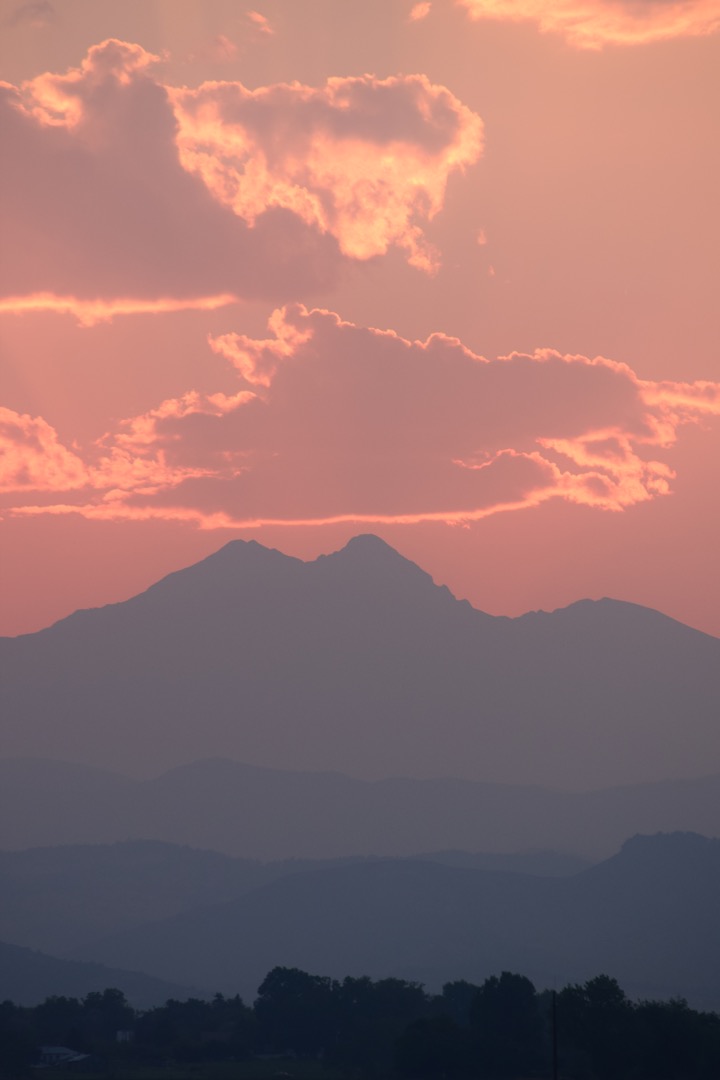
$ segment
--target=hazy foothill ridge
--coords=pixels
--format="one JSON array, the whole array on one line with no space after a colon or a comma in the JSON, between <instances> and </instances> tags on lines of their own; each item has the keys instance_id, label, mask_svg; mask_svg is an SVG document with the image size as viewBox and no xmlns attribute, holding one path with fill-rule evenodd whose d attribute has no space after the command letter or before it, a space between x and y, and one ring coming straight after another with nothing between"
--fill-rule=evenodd
<instances>
[{"instance_id":1,"label":"hazy foothill ridge","mask_svg":"<svg viewBox=\"0 0 720 1080\"><path fill-rule=\"evenodd\" d=\"M194 909L226 903L278 879L309 871L342 867L360 859L311 860L293 859L264 863L257 860L239 859L189 847L150 841L130 841L112 844L71 845L0 853L0 940L60 956L114 933ZM457 852L439 852L422 856L423 861L503 872L523 872L541 876L569 875L587 867L588 863L572 857L540 852L514 856L488 855Z\"/></svg>"},{"instance_id":2,"label":"hazy foothill ridge","mask_svg":"<svg viewBox=\"0 0 720 1080\"><path fill-rule=\"evenodd\" d=\"M267 970L277 964L342 977L346 975L394 976L423 982L436 991L446 981L464 978L476 982L499 970L523 971L539 986L586 980L601 970L613 970L631 997L686 997L695 1007L720 1008L717 973L720 962L720 842L688 833L633 838L612 858L570 877L548 878L445 866L416 860L360 861L298 873L259 887L228 903L188 912L118 933L74 950L76 958L133 966L163 978L251 998Z\"/></svg>"},{"instance_id":3,"label":"hazy foothill ridge","mask_svg":"<svg viewBox=\"0 0 720 1080\"><path fill-rule=\"evenodd\" d=\"M233 541L202 562L171 575L130 601L76 614L38 633L0 641L4 718L0 749L3 756L42 756L149 773L208 756L232 757L272 767L339 771L369 777L440 775L577 789L705 774L720 765L716 721L720 708L720 641L647 609L613 600L583 601L551 614L536 612L514 619L489 616L462 602L378 538L363 535L335 553L306 564L253 542Z\"/></svg>"},{"instance_id":4,"label":"hazy foothill ridge","mask_svg":"<svg viewBox=\"0 0 720 1080\"><path fill-rule=\"evenodd\" d=\"M611 858L578 872L555 877L505 872L489 863L458 865L427 859L336 860L312 864L301 860L265 865L195 850L147 842L34 850L0 855L0 940L43 947L44 954L5 948L3 995L16 1000L40 1000L50 993L82 994L105 985L129 986L127 969L210 994L218 990L252 1000L260 980L276 964L342 977L347 974L419 980L435 991L443 982L465 978L475 983L500 970L524 971L539 986L582 981L605 969L616 972L632 997L687 997L695 1007L719 1009L717 970L720 963L720 842L687 832L633 837ZM123 984L114 970L61 967L61 958L125 968ZM144 987L152 997L160 988Z\"/></svg>"},{"instance_id":5,"label":"hazy foothill ridge","mask_svg":"<svg viewBox=\"0 0 720 1080\"><path fill-rule=\"evenodd\" d=\"M90 767L46 760L0 759L0 850L63 844L104 843L140 838L189 845L247 859L330 858L345 856L406 856L453 850L501 855L553 850L595 859L610 856L629 835L681 829L720 836L720 775L576 793L448 779L426 780L404 777L368 782L338 774L271 770L227 760L202 760L143 781Z\"/></svg>"}]
</instances>

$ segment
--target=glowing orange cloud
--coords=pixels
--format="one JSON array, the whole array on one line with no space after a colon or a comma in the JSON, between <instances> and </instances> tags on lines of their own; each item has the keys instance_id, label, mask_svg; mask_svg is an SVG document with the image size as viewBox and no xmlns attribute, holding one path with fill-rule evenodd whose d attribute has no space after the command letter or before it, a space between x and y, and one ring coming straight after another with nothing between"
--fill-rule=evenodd
<instances>
[{"instance_id":1,"label":"glowing orange cloud","mask_svg":"<svg viewBox=\"0 0 720 1080\"><path fill-rule=\"evenodd\" d=\"M720 11L716 0L456 0L474 20L486 19L519 21L530 20L537 23L542 32L561 32L571 45L582 48L599 49L605 44L635 45L685 36L707 35L720 29Z\"/></svg>"},{"instance_id":2,"label":"glowing orange cloud","mask_svg":"<svg viewBox=\"0 0 720 1080\"><path fill-rule=\"evenodd\" d=\"M87 323L122 313L220 306L228 296L264 297L275 303L296 296L301 289L329 287L346 259L364 260L381 255L394 246L404 249L411 264L432 272L440 258L424 236L425 225L443 208L448 177L477 161L482 151L482 121L445 88L421 76L334 78L319 87L282 83L250 91L238 82L207 83L195 89L164 86L154 75L155 56L134 43L110 39L93 46L80 65L63 74L45 73L16 87L0 83L0 109L6 153L14 168L0 171L0 292L4 310L73 311Z\"/></svg>"},{"instance_id":3,"label":"glowing orange cloud","mask_svg":"<svg viewBox=\"0 0 720 1080\"><path fill-rule=\"evenodd\" d=\"M274 30L265 16L255 10L247 12L247 18L257 29L261 33L268 35L274 35Z\"/></svg>"},{"instance_id":4,"label":"glowing orange cloud","mask_svg":"<svg viewBox=\"0 0 720 1080\"><path fill-rule=\"evenodd\" d=\"M444 87L432 85L424 75L380 78L330 78L322 88L283 83L251 92L239 83L206 83L196 89L168 89L180 125L177 140L183 167L201 177L215 198L251 225L271 206L290 210L310 226L335 237L344 255L363 260L386 253L393 244L407 249L411 264L430 271L437 265L437 255L424 240L421 223L431 219L442 207L449 175L476 162L482 150L482 122Z\"/></svg>"},{"instance_id":5,"label":"glowing orange cloud","mask_svg":"<svg viewBox=\"0 0 720 1080\"><path fill-rule=\"evenodd\" d=\"M78 455L61 444L54 429L42 418L17 413L9 409L0 407L0 492L35 491L61 491L84 488L88 482L88 470L82 459Z\"/></svg>"},{"instance_id":6,"label":"glowing orange cloud","mask_svg":"<svg viewBox=\"0 0 720 1080\"><path fill-rule=\"evenodd\" d=\"M175 486L189 479L210 475L208 471L197 467L181 467L169 464L162 449L154 446L152 452L145 455L124 451L121 439L104 453L98 453L98 447L91 448L82 456L61 444L56 432L43 418L18 414L8 409L0 408L0 494L80 491L101 493L101 498L111 500L121 498L128 493L151 495Z\"/></svg>"},{"instance_id":7,"label":"glowing orange cloud","mask_svg":"<svg viewBox=\"0 0 720 1080\"><path fill-rule=\"evenodd\" d=\"M409 16L410 21L423 21L430 13L432 4L427 0L422 0L422 2L416 3L411 10Z\"/></svg>"},{"instance_id":8,"label":"glowing orange cloud","mask_svg":"<svg viewBox=\"0 0 720 1080\"><path fill-rule=\"evenodd\" d=\"M166 520L191 522L204 529L277 525L408 524L429 521L461 524L559 499L595 509L616 512L670 494L675 473L671 458L679 427L720 417L720 384L640 381L629 366L604 358L561 354L548 349L487 360L453 338L437 333L423 342L406 340L394 332L360 328L330 312L295 305L273 312L268 338L229 334L209 338L211 349L235 368L240 384L237 394L190 392L122 422L85 450L65 448L47 421L5 413L6 491L24 495L8 504L13 515L78 513L99 520ZM74 492L51 505L32 493Z\"/></svg>"},{"instance_id":9,"label":"glowing orange cloud","mask_svg":"<svg viewBox=\"0 0 720 1080\"><path fill-rule=\"evenodd\" d=\"M43 124L73 128L80 126L86 118L86 102L88 93L99 86L110 83L123 87L129 87L139 74L158 61L159 57L148 52L139 45L115 39L109 39L91 47L78 68L72 68L65 74L45 73L22 84L22 98L25 108Z\"/></svg>"},{"instance_id":10,"label":"glowing orange cloud","mask_svg":"<svg viewBox=\"0 0 720 1080\"><path fill-rule=\"evenodd\" d=\"M274 527L304 528L343 525L412 525L432 522L453 526L463 526L498 513L527 509L538 505L550 496L531 496L521 500L454 514L443 511L392 515L370 514L343 514L330 517L286 518L246 518L225 512L206 512L196 508L173 506L136 506L118 499L109 499L100 503L88 504L57 503L39 506L21 506L13 508L13 516L23 517L47 515L60 516L75 514L88 520L105 521L142 521L159 520L191 524L204 531L251 529Z\"/></svg>"},{"instance_id":11,"label":"glowing orange cloud","mask_svg":"<svg viewBox=\"0 0 720 1080\"><path fill-rule=\"evenodd\" d=\"M71 314L82 326L92 326L120 315L169 313L187 310L214 310L237 302L239 298L229 293L213 296L182 298L164 297L153 299L126 297L111 299L83 299L72 296L58 296L51 293L39 293L23 296L0 298L0 313L21 314L35 312L52 312L58 314Z\"/></svg>"},{"instance_id":12,"label":"glowing orange cloud","mask_svg":"<svg viewBox=\"0 0 720 1080\"><path fill-rule=\"evenodd\" d=\"M245 381L254 386L270 387L280 361L292 357L297 348L310 340L313 332L309 329L301 330L285 319L283 310L279 309L274 312L269 321L269 328L274 337L258 340L241 334L233 333L208 338L212 350L230 361Z\"/></svg>"}]
</instances>

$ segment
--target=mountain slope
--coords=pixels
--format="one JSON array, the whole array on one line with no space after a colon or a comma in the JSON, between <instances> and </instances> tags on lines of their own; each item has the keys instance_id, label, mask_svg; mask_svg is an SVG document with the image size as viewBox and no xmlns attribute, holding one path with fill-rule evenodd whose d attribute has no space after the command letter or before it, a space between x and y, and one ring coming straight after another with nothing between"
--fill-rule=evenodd
<instances>
[{"instance_id":1,"label":"mountain slope","mask_svg":"<svg viewBox=\"0 0 720 1080\"><path fill-rule=\"evenodd\" d=\"M99 964L60 959L32 950L0 942L0 1001L11 1001L18 1005L36 1005L51 996L83 997L91 992L112 988L120 989L135 1008L148 1008L162 1004L170 998L184 999L197 992L191 988L152 977L136 971L121 970Z\"/></svg>"},{"instance_id":2,"label":"mountain slope","mask_svg":"<svg viewBox=\"0 0 720 1080\"><path fill-rule=\"evenodd\" d=\"M720 711L720 642L646 609L614 601L582 602L553 614L535 613L516 619L492 618L461 602L376 537L357 537L341 551L306 564L251 542L234 541L203 562L172 575L130 601L74 615L37 634L0 640L0 680L4 713L0 754L69 758L146 773L209 756L234 757L273 767L342 771L367 777L449 775L506 782L580 788L696 775L720 766L716 719Z\"/></svg>"}]
</instances>

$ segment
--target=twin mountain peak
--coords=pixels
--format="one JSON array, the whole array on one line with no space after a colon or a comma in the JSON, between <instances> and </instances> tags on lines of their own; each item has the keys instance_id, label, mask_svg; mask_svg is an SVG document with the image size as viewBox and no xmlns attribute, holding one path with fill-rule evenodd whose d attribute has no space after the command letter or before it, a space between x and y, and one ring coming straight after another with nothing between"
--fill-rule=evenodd
<instances>
[{"instance_id":1,"label":"twin mountain peak","mask_svg":"<svg viewBox=\"0 0 720 1080\"><path fill-rule=\"evenodd\" d=\"M252 542L232 541L207 559L167 577L131 600L76 614L39 633L0 641L0 673L4 712L0 756L44 756L146 775L209 756L227 757L273 768L337 771L364 778L437 776L578 790L720 772L716 717L720 714L720 641L642 607L610 600L582 601L553 613L535 612L513 619L488 615L459 600L376 536L357 536L340 551L306 563Z\"/></svg>"},{"instance_id":2,"label":"twin mountain peak","mask_svg":"<svg viewBox=\"0 0 720 1080\"><path fill-rule=\"evenodd\" d=\"M341 550L308 562L264 546L256 541L234 540L194 565L170 574L130 601L76 613L71 619L101 611L111 612L127 603L139 604L146 600L188 603L188 618L193 615L193 605L206 607L211 618L213 604L239 599L244 595L263 593L269 602L273 594L281 595L285 589L288 608L294 599L309 603L313 593L318 595L329 589L340 591L347 600L357 591L357 604L366 607L370 598L386 600L383 606L393 603L411 603L453 611L458 618L469 615L498 624L548 618L570 618L585 612L589 622L626 621L673 621L651 609L617 600L580 600L553 613L531 612L512 621L505 616L491 616L454 597L445 585L436 585L430 575L374 534L355 535ZM352 610L345 617L353 619Z\"/></svg>"}]
</instances>

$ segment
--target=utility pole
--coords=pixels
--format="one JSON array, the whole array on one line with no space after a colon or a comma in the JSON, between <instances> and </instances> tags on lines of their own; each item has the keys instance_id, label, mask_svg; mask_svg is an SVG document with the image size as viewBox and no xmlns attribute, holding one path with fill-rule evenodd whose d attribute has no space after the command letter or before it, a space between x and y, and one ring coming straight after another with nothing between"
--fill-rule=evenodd
<instances>
[{"instance_id":1,"label":"utility pole","mask_svg":"<svg viewBox=\"0 0 720 1080\"><path fill-rule=\"evenodd\" d=\"M552 1076L553 1080L558 1080L558 1051L557 1028L557 995L554 989L552 991Z\"/></svg>"}]
</instances>

